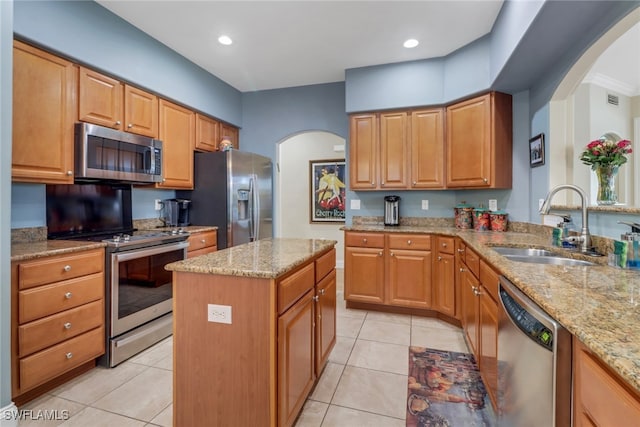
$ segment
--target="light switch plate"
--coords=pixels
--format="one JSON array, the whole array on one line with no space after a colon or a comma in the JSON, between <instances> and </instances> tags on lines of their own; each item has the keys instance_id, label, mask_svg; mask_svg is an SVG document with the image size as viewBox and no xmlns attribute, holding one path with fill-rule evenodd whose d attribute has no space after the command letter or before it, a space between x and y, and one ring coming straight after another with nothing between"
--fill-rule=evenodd
<instances>
[{"instance_id":1,"label":"light switch plate","mask_svg":"<svg viewBox=\"0 0 640 427\"><path fill-rule=\"evenodd\" d=\"M232 323L232 307L224 305L209 304L207 305L208 317L208 321L210 322L230 324Z\"/></svg>"},{"instance_id":2,"label":"light switch plate","mask_svg":"<svg viewBox=\"0 0 640 427\"><path fill-rule=\"evenodd\" d=\"M424 210L428 210L429 208L429 201L427 200L422 200L421 203L421 209Z\"/></svg>"},{"instance_id":3,"label":"light switch plate","mask_svg":"<svg viewBox=\"0 0 640 427\"><path fill-rule=\"evenodd\" d=\"M350 200L350 209L355 210L359 210L360 208L360 200L358 199L354 199Z\"/></svg>"},{"instance_id":4,"label":"light switch plate","mask_svg":"<svg viewBox=\"0 0 640 427\"><path fill-rule=\"evenodd\" d=\"M497 209L497 200L495 199L489 199L489 210L494 211L498 210Z\"/></svg>"}]
</instances>

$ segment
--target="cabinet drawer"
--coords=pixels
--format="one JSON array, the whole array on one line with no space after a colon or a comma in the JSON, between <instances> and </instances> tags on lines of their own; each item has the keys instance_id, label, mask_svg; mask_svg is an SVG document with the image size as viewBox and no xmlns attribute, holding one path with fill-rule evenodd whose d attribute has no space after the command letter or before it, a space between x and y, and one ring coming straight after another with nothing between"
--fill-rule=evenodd
<instances>
[{"instance_id":1,"label":"cabinet drawer","mask_svg":"<svg viewBox=\"0 0 640 427\"><path fill-rule=\"evenodd\" d=\"M291 275L285 278L278 283L278 311L280 315L285 311L303 295L315 286L314 264L312 263L297 271Z\"/></svg>"},{"instance_id":2,"label":"cabinet drawer","mask_svg":"<svg viewBox=\"0 0 640 427\"><path fill-rule=\"evenodd\" d=\"M394 234L387 234L389 249L428 250L431 248L431 235L409 234Z\"/></svg>"},{"instance_id":3,"label":"cabinet drawer","mask_svg":"<svg viewBox=\"0 0 640 427\"><path fill-rule=\"evenodd\" d=\"M189 245L188 250L189 252L198 250L206 247L213 246L217 246L217 231L208 231L194 234L189 237L188 240Z\"/></svg>"},{"instance_id":4,"label":"cabinet drawer","mask_svg":"<svg viewBox=\"0 0 640 427\"><path fill-rule=\"evenodd\" d=\"M485 288L495 301L499 301L498 296L499 278L499 274L490 266L484 261L480 261L480 281L484 288Z\"/></svg>"},{"instance_id":5,"label":"cabinet drawer","mask_svg":"<svg viewBox=\"0 0 640 427\"><path fill-rule=\"evenodd\" d=\"M18 328L19 340L19 357L23 357L78 335L102 325L104 321L103 301L100 300L41 319L29 323Z\"/></svg>"},{"instance_id":6,"label":"cabinet drawer","mask_svg":"<svg viewBox=\"0 0 640 427\"><path fill-rule=\"evenodd\" d=\"M20 324L56 313L104 298L104 288L105 286L103 273L83 277L69 280L50 285L46 285L33 289L18 292L18 306L19 314L18 319Z\"/></svg>"},{"instance_id":7,"label":"cabinet drawer","mask_svg":"<svg viewBox=\"0 0 640 427\"><path fill-rule=\"evenodd\" d=\"M465 262L470 271L473 273L476 278L479 278L480 259L478 255L472 250L468 247L466 247L465 252Z\"/></svg>"},{"instance_id":8,"label":"cabinet drawer","mask_svg":"<svg viewBox=\"0 0 640 427\"><path fill-rule=\"evenodd\" d=\"M384 234L380 233L368 233L348 232L345 237L345 246L363 247L367 247L384 248Z\"/></svg>"},{"instance_id":9,"label":"cabinet drawer","mask_svg":"<svg viewBox=\"0 0 640 427\"><path fill-rule=\"evenodd\" d=\"M441 236L437 238L437 244L438 248L437 248L439 252L449 254L454 254L455 245L455 241L453 237L443 237Z\"/></svg>"},{"instance_id":10,"label":"cabinet drawer","mask_svg":"<svg viewBox=\"0 0 640 427\"><path fill-rule=\"evenodd\" d=\"M208 246L210 247L205 247L201 249L195 250L191 250L187 252L187 258L193 258L197 256L203 255L217 251L217 246Z\"/></svg>"},{"instance_id":11,"label":"cabinet drawer","mask_svg":"<svg viewBox=\"0 0 640 427\"><path fill-rule=\"evenodd\" d=\"M328 252L320 257L315 261L315 281L318 282L335 268L335 264L336 252L335 247Z\"/></svg>"},{"instance_id":12,"label":"cabinet drawer","mask_svg":"<svg viewBox=\"0 0 640 427\"><path fill-rule=\"evenodd\" d=\"M101 355L104 354L104 328L100 327L86 333L65 341L46 350L34 354L20 360L19 365L20 390L24 391L28 390Z\"/></svg>"},{"instance_id":13,"label":"cabinet drawer","mask_svg":"<svg viewBox=\"0 0 640 427\"><path fill-rule=\"evenodd\" d=\"M82 252L66 255L45 258L19 264L18 271L19 289L25 289L49 283L70 279L95 273L102 272L104 268L104 253L102 249L97 250Z\"/></svg>"}]
</instances>

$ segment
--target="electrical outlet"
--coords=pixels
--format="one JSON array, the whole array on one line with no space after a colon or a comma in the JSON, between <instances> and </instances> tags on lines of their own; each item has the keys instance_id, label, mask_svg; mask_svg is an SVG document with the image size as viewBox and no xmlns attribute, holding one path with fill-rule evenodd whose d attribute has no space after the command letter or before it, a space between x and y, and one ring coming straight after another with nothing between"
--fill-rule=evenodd
<instances>
[{"instance_id":1,"label":"electrical outlet","mask_svg":"<svg viewBox=\"0 0 640 427\"><path fill-rule=\"evenodd\" d=\"M360 208L360 200L358 199L354 199L350 200L350 209L355 210L359 210Z\"/></svg>"},{"instance_id":2,"label":"electrical outlet","mask_svg":"<svg viewBox=\"0 0 640 427\"><path fill-rule=\"evenodd\" d=\"M495 199L489 199L489 210L494 211L498 210L497 209L497 200Z\"/></svg>"},{"instance_id":3,"label":"electrical outlet","mask_svg":"<svg viewBox=\"0 0 640 427\"><path fill-rule=\"evenodd\" d=\"M544 203L544 199L539 199L539 202L538 209L539 211L542 207Z\"/></svg>"},{"instance_id":4,"label":"electrical outlet","mask_svg":"<svg viewBox=\"0 0 640 427\"><path fill-rule=\"evenodd\" d=\"M160 199L155 199L155 210L157 211L161 210L162 206L162 203Z\"/></svg>"},{"instance_id":5,"label":"electrical outlet","mask_svg":"<svg viewBox=\"0 0 640 427\"><path fill-rule=\"evenodd\" d=\"M208 317L208 321L210 322L230 324L232 323L232 307L230 306L211 304L207 304Z\"/></svg>"},{"instance_id":6,"label":"electrical outlet","mask_svg":"<svg viewBox=\"0 0 640 427\"><path fill-rule=\"evenodd\" d=\"M428 210L429 208L429 201L427 200L422 200L421 203L421 209L424 210Z\"/></svg>"}]
</instances>

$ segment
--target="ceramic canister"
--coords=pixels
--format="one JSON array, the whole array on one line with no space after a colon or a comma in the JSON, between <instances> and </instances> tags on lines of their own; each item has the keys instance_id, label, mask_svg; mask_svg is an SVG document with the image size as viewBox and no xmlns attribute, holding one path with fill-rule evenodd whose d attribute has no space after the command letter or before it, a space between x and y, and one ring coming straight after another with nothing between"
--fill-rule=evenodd
<instances>
[{"instance_id":1,"label":"ceramic canister","mask_svg":"<svg viewBox=\"0 0 640 427\"><path fill-rule=\"evenodd\" d=\"M473 211L473 226L476 231L490 231L490 219L489 210L485 208L474 208Z\"/></svg>"},{"instance_id":2,"label":"ceramic canister","mask_svg":"<svg viewBox=\"0 0 640 427\"><path fill-rule=\"evenodd\" d=\"M490 218L490 226L492 231L499 231L503 232L507 231L508 217L508 213L501 211L494 211L489 214Z\"/></svg>"},{"instance_id":3,"label":"ceramic canister","mask_svg":"<svg viewBox=\"0 0 640 427\"><path fill-rule=\"evenodd\" d=\"M463 202L454 207L455 224L456 228L463 229L469 229L473 228L473 207Z\"/></svg>"}]
</instances>

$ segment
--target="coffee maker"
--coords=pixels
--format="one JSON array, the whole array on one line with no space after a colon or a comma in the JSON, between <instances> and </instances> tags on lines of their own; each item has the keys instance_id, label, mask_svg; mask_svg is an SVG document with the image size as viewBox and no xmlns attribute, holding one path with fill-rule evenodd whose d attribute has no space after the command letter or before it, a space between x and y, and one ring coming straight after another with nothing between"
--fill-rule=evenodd
<instances>
[{"instance_id":1,"label":"coffee maker","mask_svg":"<svg viewBox=\"0 0 640 427\"><path fill-rule=\"evenodd\" d=\"M187 226L190 224L189 219L189 210L191 201L187 199L166 199L162 201L163 211L162 219L165 226L172 227L178 227Z\"/></svg>"},{"instance_id":2,"label":"coffee maker","mask_svg":"<svg viewBox=\"0 0 640 427\"><path fill-rule=\"evenodd\" d=\"M398 196L393 195L389 196L384 196L384 226L399 226L399 205L400 197Z\"/></svg>"}]
</instances>

